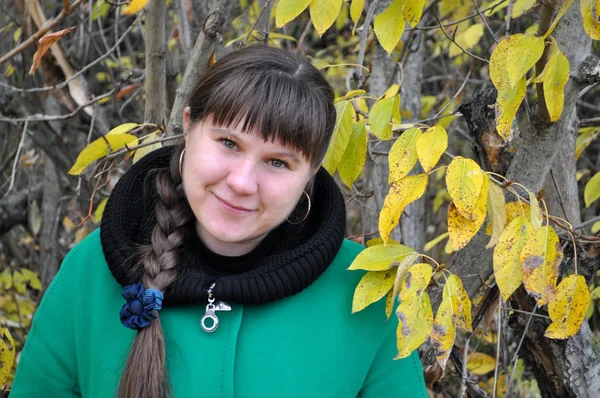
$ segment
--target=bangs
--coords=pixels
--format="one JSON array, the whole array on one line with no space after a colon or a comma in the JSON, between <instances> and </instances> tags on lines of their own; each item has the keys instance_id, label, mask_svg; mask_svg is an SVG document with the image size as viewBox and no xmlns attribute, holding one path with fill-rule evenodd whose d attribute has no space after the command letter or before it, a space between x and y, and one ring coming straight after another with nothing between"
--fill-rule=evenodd
<instances>
[{"instance_id":1,"label":"bangs","mask_svg":"<svg viewBox=\"0 0 600 398\"><path fill-rule=\"evenodd\" d=\"M240 127L244 132L259 134L266 141L279 139L283 144L301 153L311 163L320 161L324 155L321 143L327 129L327 99L321 94L312 90L304 83L281 71L268 70L263 72L255 71L249 78L235 75L235 73L211 88L214 92L208 93L201 121L212 115L214 125L225 127Z\"/></svg>"}]
</instances>

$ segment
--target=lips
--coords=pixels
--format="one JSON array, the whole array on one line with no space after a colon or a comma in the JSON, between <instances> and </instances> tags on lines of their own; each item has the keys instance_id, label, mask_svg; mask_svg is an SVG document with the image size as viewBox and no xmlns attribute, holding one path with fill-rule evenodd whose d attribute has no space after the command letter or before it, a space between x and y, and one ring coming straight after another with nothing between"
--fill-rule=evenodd
<instances>
[{"instance_id":1,"label":"lips","mask_svg":"<svg viewBox=\"0 0 600 398\"><path fill-rule=\"evenodd\" d=\"M254 210L240 206L237 206L223 199L216 195L215 196L221 203L223 205L227 208L238 211L239 212L250 212Z\"/></svg>"}]
</instances>

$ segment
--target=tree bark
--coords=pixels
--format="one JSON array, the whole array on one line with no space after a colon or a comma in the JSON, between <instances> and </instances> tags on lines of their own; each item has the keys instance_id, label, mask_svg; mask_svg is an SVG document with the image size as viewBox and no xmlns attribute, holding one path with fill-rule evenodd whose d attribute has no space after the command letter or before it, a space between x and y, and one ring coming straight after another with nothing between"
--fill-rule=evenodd
<instances>
[{"instance_id":1,"label":"tree bark","mask_svg":"<svg viewBox=\"0 0 600 398\"><path fill-rule=\"evenodd\" d=\"M146 8L145 37L145 60L146 64L145 87L146 96L145 117L145 122L162 125L166 124L166 44L165 27L166 3L162 0L151 0Z\"/></svg>"}]
</instances>

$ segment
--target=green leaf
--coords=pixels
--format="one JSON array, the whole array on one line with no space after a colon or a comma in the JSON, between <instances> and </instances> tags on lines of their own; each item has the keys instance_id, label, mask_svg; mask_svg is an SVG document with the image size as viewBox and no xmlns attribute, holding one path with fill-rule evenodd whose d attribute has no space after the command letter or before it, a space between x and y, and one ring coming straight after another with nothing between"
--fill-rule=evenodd
<instances>
[{"instance_id":1,"label":"green leaf","mask_svg":"<svg viewBox=\"0 0 600 398\"><path fill-rule=\"evenodd\" d=\"M417 150L417 143L422 135L420 128L412 128L403 132L393 145L388 155L389 169L389 184L392 184L404 178L412 170L418 159Z\"/></svg>"},{"instance_id":2,"label":"green leaf","mask_svg":"<svg viewBox=\"0 0 600 398\"><path fill-rule=\"evenodd\" d=\"M368 139L364 120L363 120L353 124L352 129L352 134L350 138L349 143L343 156L338 165L338 172L342 181L350 188L360 174L364 166L366 159Z\"/></svg>"},{"instance_id":3,"label":"green leaf","mask_svg":"<svg viewBox=\"0 0 600 398\"><path fill-rule=\"evenodd\" d=\"M411 253L415 253L413 249L405 245L388 243L386 246L382 245L377 245L371 246L360 252L348 269L351 270L355 270L360 269L370 271L385 271L397 266L405 257Z\"/></svg>"},{"instance_id":4,"label":"green leaf","mask_svg":"<svg viewBox=\"0 0 600 398\"><path fill-rule=\"evenodd\" d=\"M311 0L279 0L276 11L276 27L280 28L287 23L291 21L303 12L308 6L311 2Z\"/></svg>"},{"instance_id":5,"label":"green leaf","mask_svg":"<svg viewBox=\"0 0 600 398\"><path fill-rule=\"evenodd\" d=\"M79 155L73 167L67 172L72 175L81 175L87 167L93 162L105 156L109 153L109 149L107 143L108 142L112 151L119 149L132 142L137 142L137 138L135 136L128 134L112 134L98 139L89 144Z\"/></svg>"},{"instance_id":6,"label":"green leaf","mask_svg":"<svg viewBox=\"0 0 600 398\"><path fill-rule=\"evenodd\" d=\"M352 131L352 125L353 111L352 106L349 101L343 101L336 104L335 105L337 117L336 118L336 122L331 140L323 162L323 167L332 175L333 175L346 150Z\"/></svg>"},{"instance_id":7,"label":"green leaf","mask_svg":"<svg viewBox=\"0 0 600 398\"><path fill-rule=\"evenodd\" d=\"M312 0L310 4L310 13L312 22L319 35L321 35L332 26L341 11L343 0Z\"/></svg>"},{"instance_id":8,"label":"green leaf","mask_svg":"<svg viewBox=\"0 0 600 398\"><path fill-rule=\"evenodd\" d=\"M378 40L382 47L390 54L394 49L398 43L405 29L405 23L403 11L408 0L393 0L391 4L381 13L374 18L374 29Z\"/></svg>"},{"instance_id":9,"label":"green leaf","mask_svg":"<svg viewBox=\"0 0 600 398\"><path fill-rule=\"evenodd\" d=\"M586 207L588 207L595 201L600 197L600 171L592 177L586 185L584 191L584 199Z\"/></svg>"}]
</instances>

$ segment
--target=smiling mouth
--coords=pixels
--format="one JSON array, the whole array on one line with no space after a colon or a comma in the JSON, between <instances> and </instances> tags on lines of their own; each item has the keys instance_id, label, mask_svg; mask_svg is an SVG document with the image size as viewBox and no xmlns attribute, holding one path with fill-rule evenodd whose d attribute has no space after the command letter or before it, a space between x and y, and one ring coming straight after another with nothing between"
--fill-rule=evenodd
<instances>
[{"instance_id":1,"label":"smiling mouth","mask_svg":"<svg viewBox=\"0 0 600 398\"><path fill-rule=\"evenodd\" d=\"M216 195L215 196L218 201L222 204L225 209L238 214L239 214L251 212L254 210L243 207L234 205L221 198Z\"/></svg>"}]
</instances>

